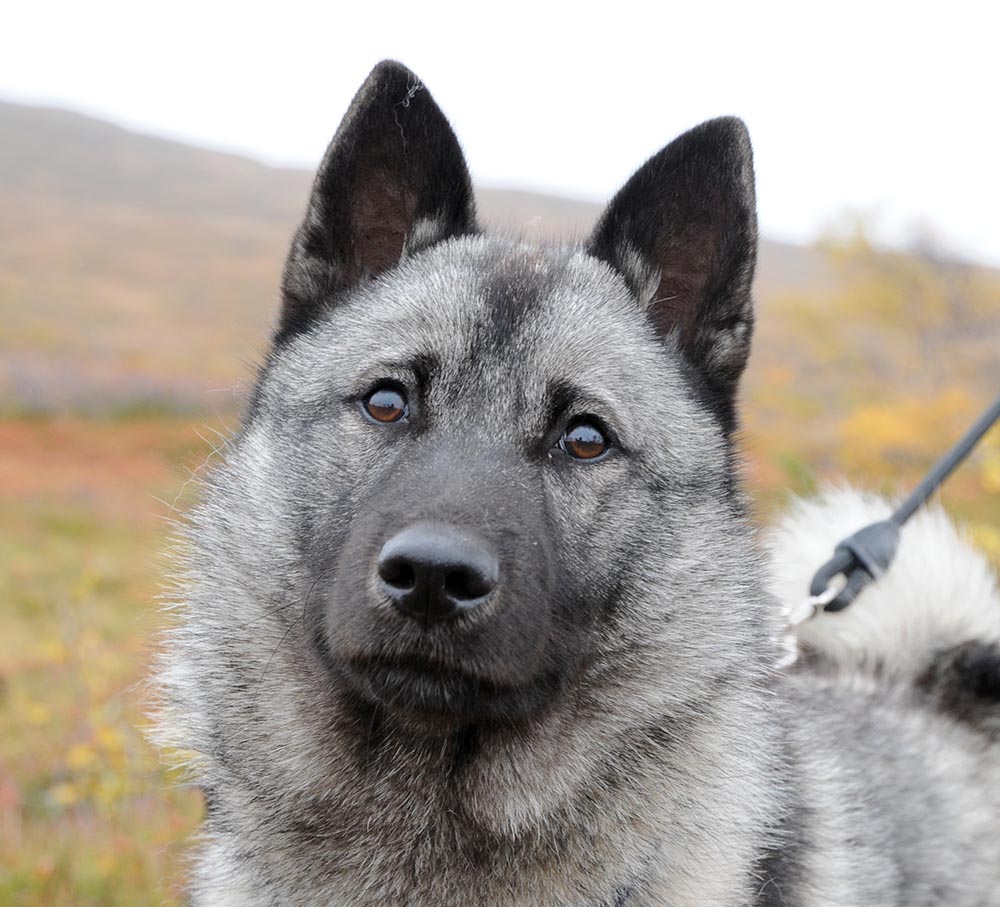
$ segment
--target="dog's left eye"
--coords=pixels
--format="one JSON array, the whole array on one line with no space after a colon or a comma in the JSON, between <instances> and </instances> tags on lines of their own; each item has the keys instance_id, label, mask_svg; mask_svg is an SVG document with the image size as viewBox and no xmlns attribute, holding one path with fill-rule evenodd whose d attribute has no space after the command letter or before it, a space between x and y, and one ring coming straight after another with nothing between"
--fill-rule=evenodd
<instances>
[{"instance_id":1,"label":"dog's left eye","mask_svg":"<svg viewBox=\"0 0 1000 907\"><path fill-rule=\"evenodd\" d=\"M408 416L409 408L405 395L399 390L391 386L381 386L372 391L363 401L364 410L372 420L384 424L396 422Z\"/></svg>"},{"instance_id":2,"label":"dog's left eye","mask_svg":"<svg viewBox=\"0 0 1000 907\"><path fill-rule=\"evenodd\" d=\"M603 431L593 422L582 420L572 425L564 431L559 441L559 447L566 453L576 459L585 460L594 460L603 456L608 450L610 445Z\"/></svg>"}]
</instances>

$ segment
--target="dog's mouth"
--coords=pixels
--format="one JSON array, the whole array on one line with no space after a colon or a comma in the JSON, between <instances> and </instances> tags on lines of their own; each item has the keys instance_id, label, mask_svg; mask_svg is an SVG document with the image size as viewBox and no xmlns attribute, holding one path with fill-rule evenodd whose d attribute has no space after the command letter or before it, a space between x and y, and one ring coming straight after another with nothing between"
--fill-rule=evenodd
<instances>
[{"instance_id":1,"label":"dog's mouth","mask_svg":"<svg viewBox=\"0 0 1000 907\"><path fill-rule=\"evenodd\" d=\"M347 679L362 694L390 711L434 723L467 723L524 718L548 699L559 684L557 679L543 675L530 678L523 684L511 685L459 665L418 654L401 654L389 656L365 656L352 658L345 666Z\"/></svg>"},{"instance_id":2,"label":"dog's mouth","mask_svg":"<svg viewBox=\"0 0 1000 907\"><path fill-rule=\"evenodd\" d=\"M510 690L462 667L419 654L403 654L390 656L369 656L352 659L348 669L380 703L390 708L444 715L468 715L481 709L485 703L508 694Z\"/></svg>"}]
</instances>

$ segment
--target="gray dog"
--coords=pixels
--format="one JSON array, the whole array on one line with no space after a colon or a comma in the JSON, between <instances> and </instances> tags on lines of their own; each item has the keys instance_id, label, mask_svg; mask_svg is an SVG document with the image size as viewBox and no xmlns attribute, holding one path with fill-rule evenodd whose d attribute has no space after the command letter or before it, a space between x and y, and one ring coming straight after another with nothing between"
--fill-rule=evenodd
<instances>
[{"instance_id":1,"label":"gray dog","mask_svg":"<svg viewBox=\"0 0 1000 907\"><path fill-rule=\"evenodd\" d=\"M951 616L948 591L917 595L922 649L906 649L906 610L896 635L883 627L862 658L842 632L827 650L819 621L797 669L780 671L782 619L738 483L733 442L737 385L748 356L753 319L750 294L757 240L751 148L740 120L714 119L678 138L641 167L612 201L589 240L580 247L541 247L479 232L467 166L445 117L412 73L392 62L379 64L359 92L323 160L284 271L281 320L244 420L191 519L175 627L160 669L162 740L186 751L207 803L205 837L191 887L197 905L412 905L416 907L705 907L709 905L1000 905L1000 766L997 725L998 620L982 616L1000 605L990 578ZM784 554L828 516L818 504L785 527Z\"/></svg>"}]
</instances>

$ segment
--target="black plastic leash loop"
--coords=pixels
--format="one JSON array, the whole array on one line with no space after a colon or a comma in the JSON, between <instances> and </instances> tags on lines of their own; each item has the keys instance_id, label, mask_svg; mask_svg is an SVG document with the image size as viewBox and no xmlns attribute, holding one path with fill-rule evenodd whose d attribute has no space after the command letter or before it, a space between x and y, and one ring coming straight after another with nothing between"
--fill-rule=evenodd
<instances>
[{"instance_id":1,"label":"black plastic leash loop","mask_svg":"<svg viewBox=\"0 0 1000 907\"><path fill-rule=\"evenodd\" d=\"M1000 396L962 438L940 459L889 519L866 526L840 542L835 549L834 556L816 572L810 586L810 595L814 597L822 596L830 587L837 576L844 576L845 584L833 598L822 606L826 611L841 611L854 601L864 588L884 574L894 558L899 542L902 527L966 458L981 439L1000 418Z\"/></svg>"}]
</instances>

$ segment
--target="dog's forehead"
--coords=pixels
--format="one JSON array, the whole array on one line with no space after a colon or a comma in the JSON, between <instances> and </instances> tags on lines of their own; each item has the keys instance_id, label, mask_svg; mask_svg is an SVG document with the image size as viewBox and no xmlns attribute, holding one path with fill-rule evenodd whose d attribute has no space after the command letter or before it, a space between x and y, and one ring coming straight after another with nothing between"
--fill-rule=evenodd
<instances>
[{"instance_id":1,"label":"dog's forehead","mask_svg":"<svg viewBox=\"0 0 1000 907\"><path fill-rule=\"evenodd\" d=\"M468 237L445 242L413 257L361 290L347 305L335 310L314 336L311 349L336 349L340 364L362 371L380 363L405 362L424 357L434 361L446 380L449 372L468 374L470 365L481 376L507 375L508 384L522 375L528 379L576 377L580 382L602 383L663 365L662 345L655 337L621 277L603 263L577 249L540 246L494 238Z\"/></svg>"},{"instance_id":2,"label":"dog's forehead","mask_svg":"<svg viewBox=\"0 0 1000 907\"><path fill-rule=\"evenodd\" d=\"M505 425L514 419L530 432L557 396L569 392L586 408L586 400L618 426L622 435L651 436L664 424L686 424L709 442L713 431L701 414L682 375L681 359L671 341L658 337L622 278L602 262L573 247L544 247L493 237L468 237L447 241L411 257L333 307L325 319L273 358L264 394L283 408L323 406L332 395L357 394L380 379L396 378L415 362L431 373L431 395L439 411Z\"/></svg>"}]
</instances>

